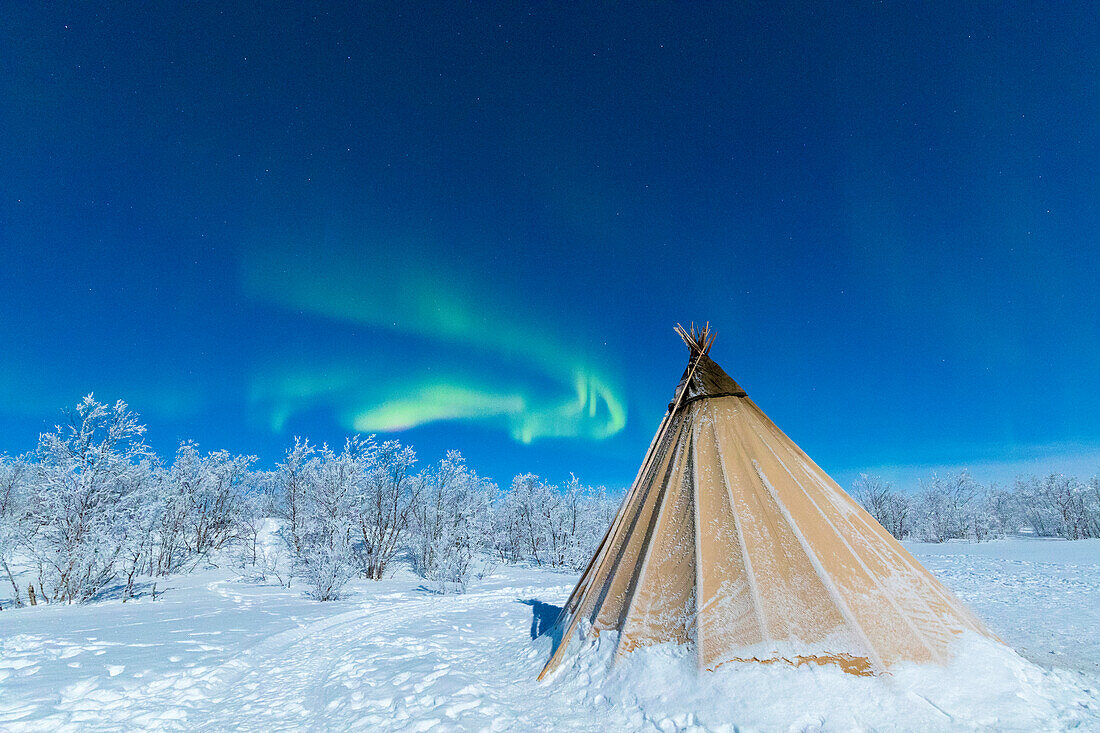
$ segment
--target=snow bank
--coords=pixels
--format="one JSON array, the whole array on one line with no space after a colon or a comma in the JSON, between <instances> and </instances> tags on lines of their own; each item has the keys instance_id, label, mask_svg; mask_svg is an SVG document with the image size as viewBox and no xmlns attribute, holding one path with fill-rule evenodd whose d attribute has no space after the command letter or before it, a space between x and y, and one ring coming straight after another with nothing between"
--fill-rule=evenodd
<instances>
[{"instance_id":1,"label":"snow bank","mask_svg":"<svg viewBox=\"0 0 1100 733\"><path fill-rule=\"evenodd\" d=\"M632 730L742 731L751 730L834 731L990 730L1062 730L1100 724L1100 699L1086 681L1074 673L1044 671L1004 646L975 635L961 640L951 667L910 665L896 668L890 676L857 678L831 666L794 666L733 663L711 673L697 673L690 658L674 645L640 649L624 657L606 673L614 648L615 634L606 634L556 675L551 683L595 708L606 704Z\"/></svg>"},{"instance_id":2,"label":"snow bank","mask_svg":"<svg viewBox=\"0 0 1100 733\"><path fill-rule=\"evenodd\" d=\"M577 578L571 574L505 566L463 595L437 596L406 568L384 581L355 581L344 600L322 604L305 598L300 589L245 582L226 569L205 570L161 584L158 600L110 601L84 606L43 606L0 612L0 731L129 730L472 730L688 731L947 730L1100 730L1100 609L1100 563L1081 562L1081 545L1055 541L1035 550L1009 542L984 545L911 546L914 552L1016 648L1025 647L1025 658L1005 646L963 638L951 667L901 667L885 678L855 678L830 667L736 664L699 675L676 646L636 650L608 672L613 634L573 657L546 683L534 679L551 653L551 638L546 632Z\"/></svg>"}]
</instances>

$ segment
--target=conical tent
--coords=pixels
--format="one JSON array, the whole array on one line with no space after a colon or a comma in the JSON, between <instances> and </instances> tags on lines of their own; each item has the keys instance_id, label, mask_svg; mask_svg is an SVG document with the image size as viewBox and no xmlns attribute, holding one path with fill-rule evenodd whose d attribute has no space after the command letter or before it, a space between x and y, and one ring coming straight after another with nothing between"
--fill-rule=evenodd
<instances>
[{"instance_id":1,"label":"conical tent","mask_svg":"<svg viewBox=\"0 0 1100 733\"><path fill-rule=\"evenodd\" d=\"M900 662L947 662L951 640L965 630L991 636L979 619L830 478L748 398L744 390L707 355L713 339L707 327L699 334L678 329L691 351L689 364L631 489L558 619L563 634L540 679L560 665L574 637L590 638L606 630L617 630L619 654L644 645L673 642L690 645L701 669L711 670L727 662L833 663L854 674L874 674Z\"/></svg>"}]
</instances>

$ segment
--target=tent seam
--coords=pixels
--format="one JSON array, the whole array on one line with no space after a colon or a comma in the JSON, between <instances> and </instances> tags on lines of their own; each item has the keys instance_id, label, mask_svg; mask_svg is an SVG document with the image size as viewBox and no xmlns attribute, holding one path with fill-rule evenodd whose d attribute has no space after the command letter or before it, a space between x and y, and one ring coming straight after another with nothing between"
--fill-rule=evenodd
<instances>
[{"instance_id":1,"label":"tent seam","mask_svg":"<svg viewBox=\"0 0 1100 733\"><path fill-rule=\"evenodd\" d=\"M777 491L764 474L758 462L754 457L751 462L758 477L775 502L780 513L795 536L818 576L837 608L855 633L859 635L866 644L869 657L882 670L887 669L866 633L841 595L836 585L825 571L824 567L793 519L785 505L780 502Z\"/></svg>"},{"instance_id":2,"label":"tent seam","mask_svg":"<svg viewBox=\"0 0 1100 733\"><path fill-rule=\"evenodd\" d=\"M737 535L742 564L754 609L756 619L760 629L761 641L766 642L771 640L768 630L753 566L749 555L740 517L734 501L722 449L718 441L717 430L712 427L711 433L715 446L715 450L721 470L723 485L726 492Z\"/></svg>"},{"instance_id":3,"label":"tent seam","mask_svg":"<svg viewBox=\"0 0 1100 733\"><path fill-rule=\"evenodd\" d=\"M647 539L644 556L634 577L634 582L629 591L629 597L622 613L619 625L619 637L616 649L616 657L621 653L637 592L644 582L651 555L656 544L654 540L658 534L667 505L664 499L671 481L672 468L679 457L682 449L677 439L677 445L669 463L670 470L660 488L657 500L658 506L656 516L653 520L650 528L647 532ZM687 420L686 414L684 418L685 424Z\"/></svg>"}]
</instances>

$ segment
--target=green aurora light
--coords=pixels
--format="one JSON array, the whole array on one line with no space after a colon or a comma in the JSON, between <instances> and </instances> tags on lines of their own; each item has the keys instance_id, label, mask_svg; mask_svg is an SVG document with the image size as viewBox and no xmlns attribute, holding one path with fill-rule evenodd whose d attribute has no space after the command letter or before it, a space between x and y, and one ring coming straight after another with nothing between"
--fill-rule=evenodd
<instances>
[{"instance_id":1,"label":"green aurora light","mask_svg":"<svg viewBox=\"0 0 1100 733\"><path fill-rule=\"evenodd\" d=\"M247 250L243 262L245 292L257 299L284 309L394 332L429 344L438 356L428 365L409 365L401 357L379 358L380 346L370 354L311 359L299 355L252 379L251 402L263 411L272 430L281 431L296 412L323 406L333 410L344 427L360 432L397 432L436 421L467 420L502 426L516 442L528 443L550 437L600 440L620 432L626 424L626 408L605 369L595 368L583 349L518 322L515 315L528 310L521 304L504 302L493 283L473 283L460 266L418 256L416 246L354 248L350 246L311 247L309 260L299 260L295 246L269 246ZM402 259L378 255L398 251Z\"/></svg>"}]
</instances>

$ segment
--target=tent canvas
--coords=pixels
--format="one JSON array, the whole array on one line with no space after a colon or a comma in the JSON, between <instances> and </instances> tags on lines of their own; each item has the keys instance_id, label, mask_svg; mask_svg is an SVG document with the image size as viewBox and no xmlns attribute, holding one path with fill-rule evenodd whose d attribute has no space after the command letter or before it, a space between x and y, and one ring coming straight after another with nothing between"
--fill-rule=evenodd
<instances>
[{"instance_id":1,"label":"tent canvas","mask_svg":"<svg viewBox=\"0 0 1100 733\"><path fill-rule=\"evenodd\" d=\"M690 645L701 669L709 670L729 662L833 663L854 674L877 674L900 662L947 662L953 638L967 630L993 637L980 620L789 439L708 355L714 337L707 326L699 334L676 327L691 351L689 364L640 469L617 514L560 615L561 638L539 679L561 664L573 639L618 631L618 654L645 645L673 642Z\"/></svg>"}]
</instances>

